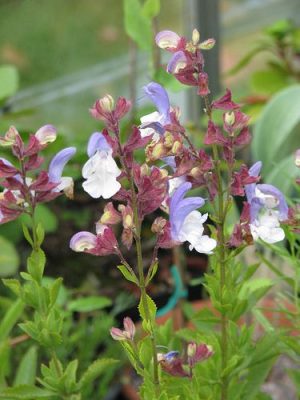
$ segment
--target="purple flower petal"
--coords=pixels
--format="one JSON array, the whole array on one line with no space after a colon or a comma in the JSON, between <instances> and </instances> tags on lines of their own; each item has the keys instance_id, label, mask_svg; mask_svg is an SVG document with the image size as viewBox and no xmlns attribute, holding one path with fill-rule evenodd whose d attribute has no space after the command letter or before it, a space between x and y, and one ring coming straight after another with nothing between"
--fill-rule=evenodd
<instances>
[{"instance_id":1,"label":"purple flower petal","mask_svg":"<svg viewBox=\"0 0 300 400\"><path fill-rule=\"evenodd\" d=\"M171 232L173 240L178 240L179 233L182 226L186 217L193 211L203 206L205 202L201 197L192 197L184 199L186 192L191 189L192 185L190 182L185 182L176 190L171 198L170 203L170 216Z\"/></svg>"},{"instance_id":2,"label":"purple flower petal","mask_svg":"<svg viewBox=\"0 0 300 400\"><path fill-rule=\"evenodd\" d=\"M245 191L248 203L252 203L251 202L255 195L255 191L256 183L253 183L245 186ZM259 176L262 167L262 163L263 162L259 161L252 165L252 166L249 170L249 175L253 177L255 177Z\"/></svg>"},{"instance_id":3,"label":"purple flower petal","mask_svg":"<svg viewBox=\"0 0 300 400\"><path fill-rule=\"evenodd\" d=\"M257 187L262 193L269 195L271 195L278 199L279 203L278 205L279 213L279 219L282 220L286 220L288 217L288 206L284 196L280 190L272 185L268 184L258 184Z\"/></svg>"},{"instance_id":4,"label":"purple flower petal","mask_svg":"<svg viewBox=\"0 0 300 400\"><path fill-rule=\"evenodd\" d=\"M76 148L74 147L70 147L64 149L57 153L51 161L49 166L48 173L51 182L60 182L62 175L63 170L67 162L73 157L76 152Z\"/></svg>"},{"instance_id":5,"label":"purple flower petal","mask_svg":"<svg viewBox=\"0 0 300 400\"><path fill-rule=\"evenodd\" d=\"M99 132L94 132L90 137L87 148L87 153L89 157L91 157L95 154L97 150L110 150L111 148L109 144L107 142L103 134Z\"/></svg>"},{"instance_id":6,"label":"purple flower petal","mask_svg":"<svg viewBox=\"0 0 300 400\"><path fill-rule=\"evenodd\" d=\"M158 33L155 38L155 41L158 46L163 49L176 49L181 39L179 35L176 33L172 31L168 30L165 30Z\"/></svg>"},{"instance_id":7,"label":"purple flower petal","mask_svg":"<svg viewBox=\"0 0 300 400\"><path fill-rule=\"evenodd\" d=\"M164 118L164 119L163 123L166 124L170 122L170 104L168 95L165 89L159 84L155 82L152 82L147 85L143 87L144 91L146 94L151 100L155 105L160 115L161 114Z\"/></svg>"},{"instance_id":8,"label":"purple flower petal","mask_svg":"<svg viewBox=\"0 0 300 400\"><path fill-rule=\"evenodd\" d=\"M71 240L70 241L70 248L74 251L78 252L82 252L95 248L97 244L97 236L89 232L83 231L79 232L72 236Z\"/></svg>"},{"instance_id":9,"label":"purple flower petal","mask_svg":"<svg viewBox=\"0 0 300 400\"><path fill-rule=\"evenodd\" d=\"M179 72L180 70L181 69L185 67L187 63L187 59L183 51L180 50L180 51L174 53L169 62L167 66L167 72L171 74L175 73L175 74Z\"/></svg>"}]
</instances>

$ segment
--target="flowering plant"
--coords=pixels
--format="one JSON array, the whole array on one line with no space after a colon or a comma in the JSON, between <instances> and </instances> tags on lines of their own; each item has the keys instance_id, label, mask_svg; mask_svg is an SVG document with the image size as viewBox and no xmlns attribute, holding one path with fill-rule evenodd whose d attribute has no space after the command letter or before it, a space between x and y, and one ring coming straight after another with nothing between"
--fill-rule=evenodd
<instances>
[{"instance_id":1,"label":"flowering plant","mask_svg":"<svg viewBox=\"0 0 300 400\"><path fill-rule=\"evenodd\" d=\"M130 108L130 102L121 97L115 102L109 94L97 101L91 110L92 116L104 122L105 129L92 135L87 146L89 159L83 168L84 188L93 198L111 198L96 226L96 234L89 232L78 232L71 238L70 246L74 251L90 253L99 256L113 254L118 256L121 263L118 267L124 278L136 285L140 291L139 309L144 337L137 339L136 328L130 318L124 318L124 329L111 328L111 337L121 343L136 371L143 379L140 391L142 398L173 399L181 398L218 399L261 399L260 388L279 353L277 344L279 337L276 332L268 333L255 341L242 319L244 314L251 309L272 285L251 278L259 265L244 265L236 258L242 251L256 241L273 244L284 240L285 234L281 224L288 221L289 210L283 194L274 186L259 182L262 163L258 162L249 168L236 162L236 151L250 143L251 136L248 126L249 118L241 110L241 106L233 101L229 88L223 97L211 102L208 77L204 69L203 51L213 48L213 38L200 43L200 33L194 29L191 42L171 31L162 31L156 37L157 46L172 53L166 70L183 84L196 87L198 93L204 100L208 122L204 143L207 149L196 149L181 123L179 109L171 106L167 92L159 83L152 82L144 87L144 92L155 105L156 111L141 118L141 126L134 126L126 141L121 141L120 122ZM189 248L210 256L211 272L207 274L205 286L209 294L214 311L197 314L192 318L202 320L201 327L194 331L184 329L176 334L187 342L181 356L178 349L168 347L166 354L158 351L164 340L155 322L156 305L147 292L148 286L158 268L158 249L175 247L185 242L189 242ZM143 261L142 226L145 216L160 209L163 214L155 218L152 225L155 243L150 263ZM244 197L243 207L240 219L231 232L227 223L234 197ZM130 249L134 244L136 253L136 265L130 265L124 256L123 247ZM145 161L141 164L135 160L135 151L145 147ZM122 223L123 231L120 244L114 233L114 224ZM206 191L205 198L190 195L190 191L197 188ZM221 112L223 117L222 129L215 123L215 115ZM211 214L202 214L199 210L207 201ZM204 223L209 219L210 225Z\"/></svg>"},{"instance_id":2,"label":"flowering plant","mask_svg":"<svg viewBox=\"0 0 300 400\"><path fill-rule=\"evenodd\" d=\"M109 94L97 100L89 113L104 124L102 131L93 133L87 145L87 160L82 169L83 188L93 199L109 199L96 223L94 232L84 231L75 233L70 240L70 248L76 252L83 252L97 256L115 255L120 259L119 271L125 279L136 285L140 295L138 308L142 323L139 330L128 316L124 318L123 327L111 327L110 334L123 348L136 372L141 378L140 394L143 399L203 399L239 400L266 399L260 389L282 349L283 333L270 329L258 338L253 336L254 326L246 326L245 313L250 312L274 283L252 277L260 264L247 265L239 258L245 249L257 242L269 247L284 240L287 233L286 225L298 230L299 216L296 209L289 209L285 197L277 187L259 181L262 164L260 160L250 167L237 161L236 152L250 142L249 119L234 100L229 88L221 98L210 101L209 78L204 69L204 51L213 48L214 40L210 39L201 42L199 32L194 29L191 41L170 31L161 31L156 38L157 45L172 54L166 70L182 83L196 88L198 95L203 98L208 121L202 149L196 148L181 122L179 109L171 106L166 90L154 81L144 87L144 91L157 110L142 117L139 126L134 125L124 141L119 125L131 109L131 103L122 96L115 101ZM11 128L0 140L1 145L9 146L16 161L15 165L4 159L0 159L0 179L4 189L0 198L0 222L5 223L25 212L31 219L31 231L24 226L24 234L32 249L22 285L18 280L5 280L5 284L33 311L33 318L20 325L25 333L50 351L49 365L41 368L42 378L38 379L39 385L8 388L4 390L6 398L27 398L58 397L64 399L81 400L83 388L100 374L105 367L115 362L110 359L98 360L77 380L77 359L63 366L55 350L61 341L62 317L56 306L61 279L46 287L42 281L45 259L41 246L44 238L43 228L35 223L35 210L38 203L52 200L64 192L72 198L72 178L62 176L64 166L75 153L75 148L68 148L59 152L50 163L48 170L40 170L43 161L39 153L56 138L56 130L48 125L39 129L26 145L15 128ZM156 304L150 296L148 288L159 267L158 249L174 249L186 242L189 249L208 255L211 269L206 274L204 284L209 296L212 308L196 312L186 307L195 329L184 328L174 334L170 322L159 328L156 323ZM143 222L152 216L153 247L149 261L143 258ZM235 198L243 199L240 218L233 226L228 222ZM134 263L127 261L126 250L135 250L136 259ZM119 241L115 231L116 224L121 224L122 233ZM298 303L298 275L296 276L295 297ZM216 116L222 113L222 127L218 126ZM138 162L137 151L144 154L143 162ZM299 344L297 340L289 347L292 351ZM294 247L298 252L297 242L293 241Z\"/></svg>"}]
</instances>

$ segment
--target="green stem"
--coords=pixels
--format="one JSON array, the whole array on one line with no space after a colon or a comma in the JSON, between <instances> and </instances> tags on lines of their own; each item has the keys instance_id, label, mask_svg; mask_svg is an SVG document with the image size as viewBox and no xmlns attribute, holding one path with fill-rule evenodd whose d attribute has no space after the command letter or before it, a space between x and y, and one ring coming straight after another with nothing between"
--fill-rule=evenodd
<instances>
[{"instance_id":1,"label":"green stem","mask_svg":"<svg viewBox=\"0 0 300 400\"><path fill-rule=\"evenodd\" d=\"M129 181L132 201L132 205L134 224L134 236L136 247L139 285L141 292L141 299L145 313L146 319L149 324L150 330L150 335L151 345L153 357L153 382L157 391L156 394L159 395L159 375L158 371L157 348L154 329L147 300L147 295L145 283L145 279L143 267L143 258L141 240L141 222L138 213L138 207L137 196L135 188L134 179L131 171L128 167L125 159L123 149L121 145L119 134L119 127L116 127L114 132L117 139L120 158L121 163L124 170Z\"/></svg>"},{"instance_id":2,"label":"green stem","mask_svg":"<svg viewBox=\"0 0 300 400\"><path fill-rule=\"evenodd\" d=\"M218 194L217 201L217 225L219 249L220 281L220 301L221 305L224 305L224 289L226 285L226 240L224 230L224 228L228 206L229 196L225 202L222 177L220 166L220 158L217 145L212 145L213 158L215 170L217 177L217 190ZM227 330L228 324L227 318L222 309L221 318L221 369L223 373L227 366L228 352L228 334ZM228 396L228 378L222 374L221 379L221 400L227 400ZM212 111L208 96L204 97L206 112L210 121L212 118ZM230 169L229 174L229 179L231 179L232 172Z\"/></svg>"}]
</instances>

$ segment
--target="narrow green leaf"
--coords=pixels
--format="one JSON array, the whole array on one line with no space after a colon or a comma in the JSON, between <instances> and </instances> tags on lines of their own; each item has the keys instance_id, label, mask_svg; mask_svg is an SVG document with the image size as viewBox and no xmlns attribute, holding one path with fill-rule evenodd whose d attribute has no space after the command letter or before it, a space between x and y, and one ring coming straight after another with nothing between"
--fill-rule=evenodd
<instances>
[{"instance_id":1,"label":"narrow green leaf","mask_svg":"<svg viewBox=\"0 0 300 400\"><path fill-rule=\"evenodd\" d=\"M19 386L2 389L0 393L0 398L5 400L10 399L25 399L30 400L42 398L46 398L50 397L55 396L55 393L51 391L44 389L39 388L35 386L29 385L19 385Z\"/></svg>"},{"instance_id":2,"label":"narrow green leaf","mask_svg":"<svg viewBox=\"0 0 300 400\"><path fill-rule=\"evenodd\" d=\"M97 310L100 310L109 306L113 303L112 302L110 298L99 296L90 296L88 297L82 298L72 301L68 304L68 310L70 311L83 312L89 312Z\"/></svg>"},{"instance_id":3,"label":"narrow green leaf","mask_svg":"<svg viewBox=\"0 0 300 400\"><path fill-rule=\"evenodd\" d=\"M22 301L18 299L16 302L14 302L7 312L3 318L0 323L0 341L5 340L8 336L22 314L24 307L24 305Z\"/></svg>"},{"instance_id":4,"label":"narrow green leaf","mask_svg":"<svg viewBox=\"0 0 300 400\"><path fill-rule=\"evenodd\" d=\"M131 282L136 283L134 284L138 285L138 281L136 276L129 271L124 265L119 265L117 267L125 278L126 279Z\"/></svg>"},{"instance_id":5,"label":"narrow green leaf","mask_svg":"<svg viewBox=\"0 0 300 400\"><path fill-rule=\"evenodd\" d=\"M148 272L145 283L146 286L150 283L154 276L155 276L158 269L158 262L155 263L155 264L151 266Z\"/></svg>"},{"instance_id":6,"label":"narrow green leaf","mask_svg":"<svg viewBox=\"0 0 300 400\"><path fill-rule=\"evenodd\" d=\"M17 369L16 376L14 382L14 386L17 386L22 384L33 385L35 381L37 366L37 347L35 346L31 346L26 352L21 359Z\"/></svg>"},{"instance_id":7,"label":"narrow green leaf","mask_svg":"<svg viewBox=\"0 0 300 400\"><path fill-rule=\"evenodd\" d=\"M152 322L155 318L157 308L154 302L151 298L150 296L146 295L146 296L145 300L141 299L139 304L138 307L141 318L146 321L149 321L149 318ZM146 302L144 305L144 301Z\"/></svg>"},{"instance_id":8,"label":"narrow green leaf","mask_svg":"<svg viewBox=\"0 0 300 400\"><path fill-rule=\"evenodd\" d=\"M79 384L80 389L82 389L89 384L99 377L105 370L118 362L117 360L111 359L101 359L94 361L80 379Z\"/></svg>"}]
</instances>

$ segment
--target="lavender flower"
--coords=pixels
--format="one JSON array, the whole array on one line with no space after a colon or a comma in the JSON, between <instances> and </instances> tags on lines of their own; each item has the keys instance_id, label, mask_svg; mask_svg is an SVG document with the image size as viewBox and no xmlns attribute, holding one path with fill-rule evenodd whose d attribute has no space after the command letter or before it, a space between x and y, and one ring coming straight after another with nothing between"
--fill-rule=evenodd
<instances>
[{"instance_id":1,"label":"lavender flower","mask_svg":"<svg viewBox=\"0 0 300 400\"><path fill-rule=\"evenodd\" d=\"M102 133L96 132L91 135L87 148L87 152L90 159L85 164L82 171L82 175L86 180L83 184L84 189L91 197L96 198L104 197L104 199L108 199L118 192L121 186L117 179L121 172L112 156L113 150L106 140Z\"/></svg>"},{"instance_id":2,"label":"lavender flower","mask_svg":"<svg viewBox=\"0 0 300 400\"><path fill-rule=\"evenodd\" d=\"M196 209L203 206L205 201L200 197L183 198L186 193L193 185L189 182L185 182L178 187L172 196L170 202L170 215L171 235L173 240L181 243L187 241L190 243L189 249L192 250L194 249L200 253L211 254L217 243L215 240L206 235L203 235L204 231L203 223L207 220L208 214L203 215L198 211Z\"/></svg>"},{"instance_id":3,"label":"lavender flower","mask_svg":"<svg viewBox=\"0 0 300 400\"><path fill-rule=\"evenodd\" d=\"M266 242L272 244L283 240L285 236L283 229L280 226L280 221L285 221L288 217L288 206L283 194L277 188L272 185L266 184L257 184L253 183L245 186L245 189L247 200L250 205L250 225L251 233L255 241L256 240L261 239ZM258 176L262 167L262 162L256 162L249 170L249 175L254 177Z\"/></svg>"}]
</instances>

